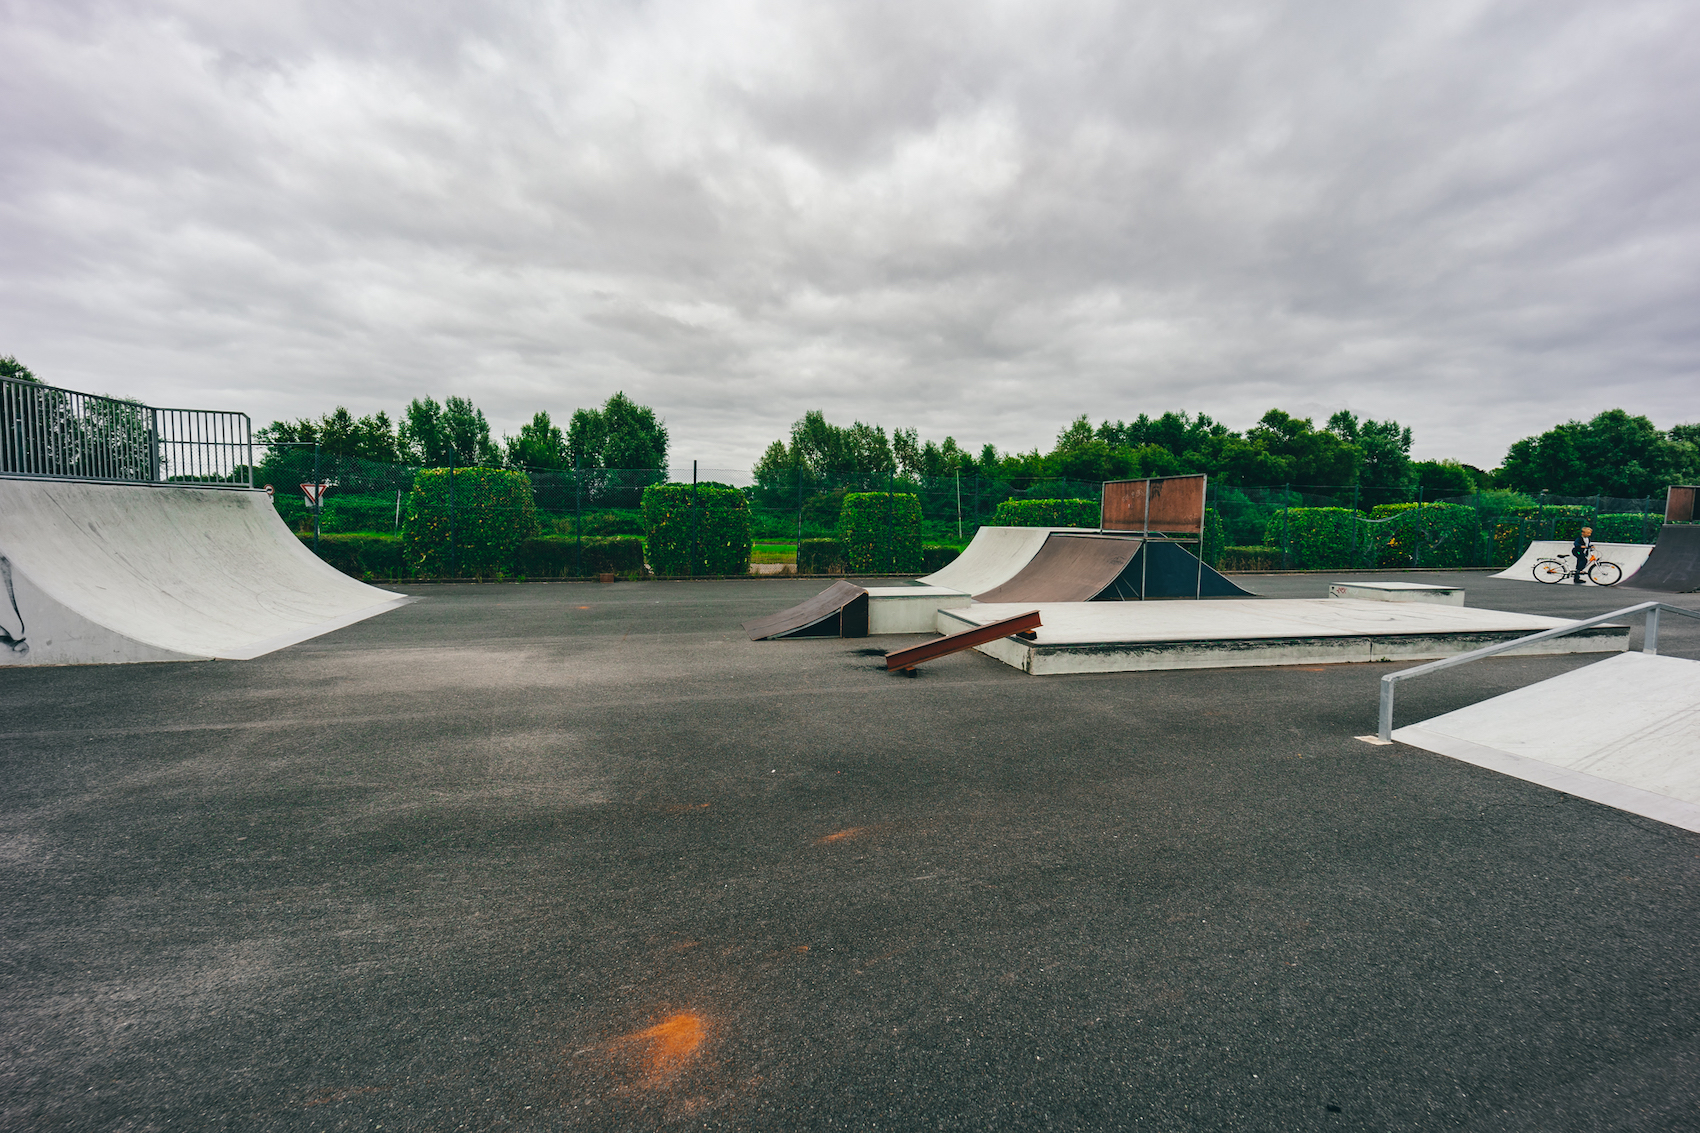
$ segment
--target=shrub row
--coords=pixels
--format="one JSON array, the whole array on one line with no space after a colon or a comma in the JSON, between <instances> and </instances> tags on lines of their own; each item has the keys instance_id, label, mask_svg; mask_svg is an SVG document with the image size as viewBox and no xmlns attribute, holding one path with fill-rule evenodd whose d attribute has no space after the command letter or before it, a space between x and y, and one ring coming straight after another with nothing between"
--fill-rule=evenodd
<instances>
[{"instance_id":1,"label":"shrub row","mask_svg":"<svg viewBox=\"0 0 1700 1133\"><path fill-rule=\"evenodd\" d=\"M798 574L830 574L847 572L847 564L842 544L836 539L816 538L801 540L797 546L796 570Z\"/></svg>"},{"instance_id":2,"label":"shrub row","mask_svg":"<svg viewBox=\"0 0 1700 1133\"><path fill-rule=\"evenodd\" d=\"M1607 513L1598 515L1595 520L1593 537L1596 541L1626 543L1655 543L1664 522L1664 517L1656 513Z\"/></svg>"},{"instance_id":3,"label":"shrub row","mask_svg":"<svg viewBox=\"0 0 1700 1133\"><path fill-rule=\"evenodd\" d=\"M327 534L320 537L318 552L320 558L343 573L360 579L404 579L409 573L404 565L401 538L392 535L346 534ZM309 533L297 535L308 550L313 550L313 536Z\"/></svg>"},{"instance_id":4,"label":"shrub row","mask_svg":"<svg viewBox=\"0 0 1700 1133\"><path fill-rule=\"evenodd\" d=\"M523 472L486 468L422 469L416 474L407 505L402 535L403 555L409 575L473 577L499 574L510 565L521 544L538 533L539 528L530 480Z\"/></svg>"},{"instance_id":5,"label":"shrub row","mask_svg":"<svg viewBox=\"0 0 1700 1133\"><path fill-rule=\"evenodd\" d=\"M920 571L923 563L921 536L922 513L919 498L912 494L871 492L846 494L840 514L837 534L848 566L853 572L911 573Z\"/></svg>"},{"instance_id":6,"label":"shrub row","mask_svg":"<svg viewBox=\"0 0 1700 1133\"><path fill-rule=\"evenodd\" d=\"M587 537L582 542L583 573L574 570L580 548L571 537L546 536L526 540L517 548L513 561L487 573L534 578L592 577L607 572L635 578L644 572L643 539L635 537ZM365 579L400 579L434 576L407 568L402 538L391 535L351 534L325 534L320 537L318 554L326 563L353 577ZM297 536L310 551L314 541L309 533Z\"/></svg>"},{"instance_id":7,"label":"shrub row","mask_svg":"<svg viewBox=\"0 0 1700 1133\"><path fill-rule=\"evenodd\" d=\"M1278 547L1262 546L1232 546L1224 548L1220 558L1218 569L1226 571L1259 571L1280 569L1282 555L1282 549Z\"/></svg>"},{"instance_id":8,"label":"shrub row","mask_svg":"<svg viewBox=\"0 0 1700 1133\"><path fill-rule=\"evenodd\" d=\"M1100 525L1101 509L1098 501L1085 499L1039 499L1019 500L1009 499L998 504L991 521L991 526L1036 527L1075 527L1097 529Z\"/></svg>"},{"instance_id":9,"label":"shrub row","mask_svg":"<svg viewBox=\"0 0 1700 1133\"><path fill-rule=\"evenodd\" d=\"M708 576L748 574L752 543L749 504L743 493L727 484L704 482L692 485L670 483L645 487L642 498L645 529L647 533L649 564L656 574L666 576Z\"/></svg>"},{"instance_id":10,"label":"shrub row","mask_svg":"<svg viewBox=\"0 0 1700 1133\"><path fill-rule=\"evenodd\" d=\"M589 577L607 573L636 578L644 574L644 544L641 538L631 536L585 537L581 543L572 537L545 536L526 540L517 551L512 568L513 575L531 578Z\"/></svg>"}]
</instances>

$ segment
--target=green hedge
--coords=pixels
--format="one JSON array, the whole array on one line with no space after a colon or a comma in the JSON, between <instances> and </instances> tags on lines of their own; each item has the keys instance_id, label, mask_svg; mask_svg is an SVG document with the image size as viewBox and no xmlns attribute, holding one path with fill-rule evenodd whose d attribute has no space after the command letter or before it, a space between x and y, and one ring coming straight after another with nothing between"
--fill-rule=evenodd
<instances>
[{"instance_id":1,"label":"green hedge","mask_svg":"<svg viewBox=\"0 0 1700 1133\"><path fill-rule=\"evenodd\" d=\"M1220 560L1219 569L1226 571L1252 571L1275 570L1280 568L1282 556L1281 547L1259 546L1230 546L1223 549Z\"/></svg>"},{"instance_id":2,"label":"green hedge","mask_svg":"<svg viewBox=\"0 0 1700 1133\"><path fill-rule=\"evenodd\" d=\"M1263 546L1275 548L1279 557L1275 565L1299 569L1338 569L1357 565L1362 562L1366 553L1366 531L1376 531L1359 523L1359 513L1349 507L1284 508L1270 517L1264 529Z\"/></svg>"},{"instance_id":3,"label":"green hedge","mask_svg":"<svg viewBox=\"0 0 1700 1133\"><path fill-rule=\"evenodd\" d=\"M570 536L546 536L526 540L517 551L512 570L513 575L529 578L589 577L609 573L639 578L644 572L644 547L642 539L634 536L585 537L582 542L582 570L578 570L579 542Z\"/></svg>"},{"instance_id":4,"label":"green hedge","mask_svg":"<svg viewBox=\"0 0 1700 1133\"><path fill-rule=\"evenodd\" d=\"M842 544L836 539L817 538L801 540L797 545L797 563L796 570L798 574L830 574L847 572L846 556Z\"/></svg>"},{"instance_id":5,"label":"green hedge","mask_svg":"<svg viewBox=\"0 0 1700 1133\"><path fill-rule=\"evenodd\" d=\"M922 548L922 571L929 574L938 571L956 559L961 553L959 549L953 546L936 544L924 544Z\"/></svg>"},{"instance_id":6,"label":"green hedge","mask_svg":"<svg viewBox=\"0 0 1700 1133\"><path fill-rule=\"evenodd\" d=\"M402 538L404 560L410 573L422 576L448 577L451 568L450 539L452 529L454 544L454 574L459 577L495 575L507 570L519 545L539 531L531 483L524 472L486 468L422 469L416 475L405 511Z\"/></svg>"},{"instance_id":7,"label":"green hedge","mask_svg":"<svg viewBox=\"0 0 1700 1133\"><path fill-rule=\"evenodd\" d=\"M998 504L991 521L991 526L1036 527L1075 527L1097 529L1100 525L1100 505L1098 501L1085 499L1033 499L1021 500L1009 499Z\"/></svg>"},{"instance_id":8,"label":"green hedge","mask_svg":"<svg viewBox=\"0 0 1700 1133\"><path fill-rule=\"evenodd\" d=\"M752 544L751 521L747 498L737 489L721 483L705 482L694 485L671 483L645 487L642 498L649 562L656 574L665 576L738 575L748 574Z\"/></svg>"},{"instance_id":9,"label":"green hedge","mask_svg":"<svg viewBox=\"0 0 1700 1133\"><path fill-rule=\"evenodd\" d=\"M1593 538L1599 542L1636 543L1655 543L1664 521L1663 515L1655 513L1607 513L1598 515L1595 520Z\"/></svg>"},{"instance_id":10,"label":"green hedge","mask_svg":"<svg viewBox=\"0 0 1700 1133\"><path fill-rule=\"evenodd\" d=\"M860 572L899 573L919 572L922 565L921 522L922 514L919 498L912 494L869 492L846 494L838 525L838 540L843 545L849 569Z\"/></svg>"},{"instance_id":11,"label":"green hedge","mask_svg":"<svg viewBox=\"0 0 1700 1133\"><path fill-rule=\"evenodd\" d=\"M338 570L355 578L368 579L399 579L407 576L402 554L402 539L393 535L349 534L322 534L317 553L321 559ZM309 533L298 537L309 550L313 549L313 536Z\"/></svg>"},{"instance_id":12,"label":"green hedge","mask_svg":"<svg viewBox=\"0 0 1700 1133\"><path fill-rule=\"evenodd\" d=\"M1371 519L1393 518L1376 532L1379 549L1375 565L1383 567L1449 568L1475 565L1482 536L1479 514L1474 508L1460 505L1403 503L1378 505L1372 510Z\"/></svg>"}]
</instances>

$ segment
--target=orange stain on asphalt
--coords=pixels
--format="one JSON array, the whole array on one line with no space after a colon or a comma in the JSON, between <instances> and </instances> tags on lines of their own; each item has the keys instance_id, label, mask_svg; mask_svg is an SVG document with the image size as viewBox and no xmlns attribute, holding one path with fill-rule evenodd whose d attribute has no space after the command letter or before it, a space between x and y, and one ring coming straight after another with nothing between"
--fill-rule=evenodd
<instances>
[{"instance_id":1,"label":"orange stain on asphalt","mask_svg":"<svg viewBox=\"0 0 1700 1133\"><path fill-rule=\"evenodd\" d=\"M699 1052L706 1037L703 1018L695 1012L681 1012L669 1016L654 1026L621 1038L618 1042L644 1045L643 1056L648 1085L657 1085L676 1073Z\"/></svg>"},{"instance_id":2,"label":"orange stain on asphalt","mask_svg":"<svg viewBox=\"0 0 1700 1133\"><path fill-rule=\"evenodd\" d=\"M865 827L851 827L825 836L817 840L816 845L828 844L857 837L867 832L869 828Z\"/></svg>"}]
</instances>

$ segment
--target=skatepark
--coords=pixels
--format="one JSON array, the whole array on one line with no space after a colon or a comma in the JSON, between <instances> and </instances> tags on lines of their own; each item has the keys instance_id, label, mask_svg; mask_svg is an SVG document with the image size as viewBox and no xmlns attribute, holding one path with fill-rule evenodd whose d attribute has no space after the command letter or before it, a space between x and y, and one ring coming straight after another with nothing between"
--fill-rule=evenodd
<instances>
[{"instance_id":1,"label":"skatepark","mask_svg":"<svg viewBox=\"0 0 1700 1133\"><path fill-rule=\"evenodd\" d=\"M1382 677L1652 600L1700 612L1700 594L1546 585L1470 571L1234 575L1217 598L1151 533L988 530L983 551L917 580L670 582L363 586L279 543L253 491L1 480L0 552L11 565L4 825L8 935L4 1128L1188 1128L1505 1129L1682 1128L1699 1102L1700 988L1691 977L1700 841L1678 811L1650 817L1633 792L1700 806L1690 765L1700 621L1666 612L1652 654L1639 616L1431 674L1400 687L1393 743L1372 744ZM1036 609L1038 628L932 658L894 680L886 654ZM802 606L802 634L761 641L742 628ZM1554 769L1544 780L1464 757L1479 749ZM1567 776L1641 783L1603 802Z\"/></svg>"}]
</instances>

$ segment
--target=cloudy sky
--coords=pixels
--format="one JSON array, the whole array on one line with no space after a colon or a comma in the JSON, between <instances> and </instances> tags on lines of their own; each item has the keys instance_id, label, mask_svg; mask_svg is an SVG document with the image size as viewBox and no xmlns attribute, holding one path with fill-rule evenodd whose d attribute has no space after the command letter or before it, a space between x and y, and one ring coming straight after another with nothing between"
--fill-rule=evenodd
<instances>
[{"instance_id":1,"label":"cloudy sky","mask_svg":"<svg viewBox=\"0 0 1700 1133\"><path fill-rule=\"evenodd\" d=\"M398 408L414 396L468 395L506 432L540 408L562 417L622 389L667 419L676 460L745 468L806 409L1009 449L1044 448L1074 415L1120 418L1184 407L1244 429L1272 405L1320 418L1341 407L1414 426L1418 455L1495 465L1512 439L1617 405L1667 425L1700 419L1700 14L1690 0L1141 3L692 0L617 3L0 0L0 354L15 354L47 381L165 404L242 409L257 419Z\"/></svg>"}]
</instances>

